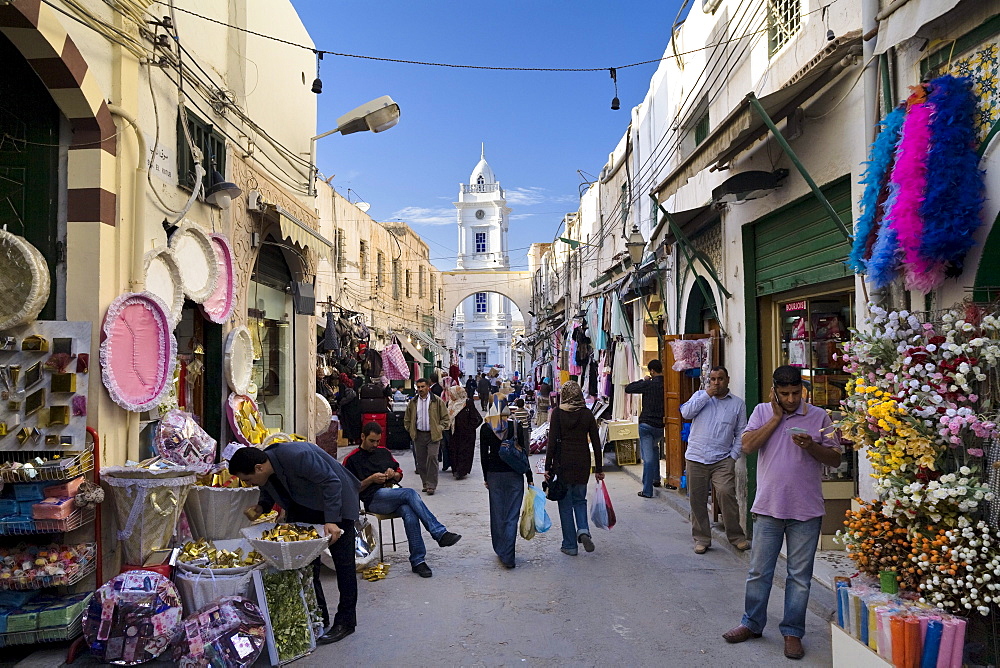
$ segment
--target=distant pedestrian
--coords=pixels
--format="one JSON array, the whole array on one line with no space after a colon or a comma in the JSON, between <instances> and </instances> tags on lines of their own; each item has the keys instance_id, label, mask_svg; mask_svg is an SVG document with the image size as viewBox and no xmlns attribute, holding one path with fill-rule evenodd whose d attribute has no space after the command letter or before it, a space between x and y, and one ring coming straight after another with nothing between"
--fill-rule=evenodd
<instances>
[{"instance_id":1,"label":"distant pedestrian","mask_svg":"<svg viewBox=\"0 0 1000 668\"><path fill-rule=\"evenodd\" d=\"M550 395L552 390L549 382L549 378L545 377L539 385L535 398L536 406L536 425L542 425L548 421L548 413L550 405Z\"/></svg>"},{"instance_id":2,"label":"distant pedestrian","mask_svg":"<svg viewBox=\"0 0 1000 668\"><path fill-rule=\"evenodd\" d=\"M404 423L413 443L416 473L421 477L424 492L430 495L434 495L438 482L437 456L443 432L449 426L447 409L443 401L431 393L427 379L421 378L416 381L417 396L408 403L404 416Z\"/></svg>"},{"instance_id":3,"label":"distant pedestrian","mask_svg":"<svg viewBox=\"0 0 1000 668\"><path fill-rule=\"evenodd\" d=\"M484 374L480 374L477 386L477 389L481 408L484 413L488 410L492 392L490 380Z\"/></svg>"},{"instance_id":4,"label":"distant pedestrian","mask_svg":"<svg viewBox=\"0 0 1000 668\"><path fill-rule=\"evenodd\" d=\"M742 437L742 451L746 454L759 453L757 467L757 492L752 511L755 515L751 563L746 584L745 611L740 625L722 635L727 642L738 643L761 636L767 621L767 609L775 567L784 541L786 547L785 609L779 629L784 638L784 655L791 659L801 659L805 653L801 641L805 631L806 614L815 556L825 510L821 484L823 466L837 467L842 462L839 441L834 435L831 420L825 410L808 404L802 397L801 369L786 365L775 369L769 402L758 404L751 415Z\"/></svg>"},{"instance_id":5,"label":"distant pedestrian","mask_svg":"<svg viewBox=\"0 0 1000 668\"><path fill-rule=\"evenodd\" d=\"M658 485L660 471L659 464L660 457L658 444L664 434L663 382L662 365L657 358L647 364L649 375L644 379L627 384L624 390L628 394L642 394L642 407L638 420L639 442L641 455L643 463L642 488L638 495L647 498L653 498L653 487Z\"/></svg>"},{"instance_id":6,"label":"distant pedestrian","mask_svg":"<svg viewBox=\"0 0 1000 668\"><path fill-rule=\"evenodd\" d=\"M473 399L476 394L478 383L478 375L472 375L470 374L467 379L465 383L465 387L468 399Z\"/></svg>"},{"instance_id":7,"label":"distant pedestrian","mask_svg":"<svg viewBox=\"0 0 1000 668\"><path fill-rule=\"evenodd\" d=\"M740 523L740 513L736 495L735 464L741 454L742 437L747 421L744 401L729 391L729 377L726 368L718 366L711 369L707 389L697 391L680 409L682 417L692 421L686 452L686 471L692 519L692 533L695 544L694 551L702 555L711 545L712 535L707 506L709 485L714 489L722 513L728 541L741 552L751 548Z\"/></svg>"},{"instance_id":8,"label":"distant pedestrian","mask_svg":"<svg viewBox=\"0 0 1000 668\"><path fill-rule=\"evenodd\" d=\"M567 484L568 491L565 497L558 501L560 521L563 538L561 549L562 553L573 556L578 553L577 543L582 544L587 552L595 551L589 528L586 495L591 466L591 451L594 456L596 480L604 480L602 446L596 419L584 402L581 386L576 381L569 381L561 387L559 406L553 409L549 420L550 424L545 469L545 479L550 480L555 473Z\"/></svg>"},{"instance_id":9,"label":"distant pedestrian","mask_svg":"<svg viewBox=\"0 0 1000 668\"><path fill-rule=\"evenodd\" d=\"M511 570L516 566L515 551L519 517L525 487L521 474L514 471L499 455L501 445L505 442L516 443L517 437L514 424L508 409L503 409L498 417L491 420L494 424L484 424L480 431L480 456L484 477L484 483L489 492L490 518L490 528L493 548L502 564ZM523 475L529 485L534 481L530 471Z\"/></svg>"},{"instance_id":10,"label":"distant pedestrian","mask_svg":"<svg viewBox=\"0 0 1000 668\"><path fill-rule=\"evenodd\" d=\"M451 438L450 442L452 470L456 480L460 480L466 477L472 470L475 450L476 431L483 422L483 418L476 408L475 403L468 395L465 389L460 386L454 386L449 390L450 398L448 405L448 410L451 427Z\"/></svg>"},{"instance_id":11,"label":"distant pedestrian","mask_svg":"<svg viewBox=\"0 0 1000 668\"><path fill-rule=\"evenodd\" d=\"M526 430L530 432L530 417L529 413L525 407L525 402L523 398L517 398L514 403L514 408L511 413L513 418Z\"/></svg>"}]
</instances>

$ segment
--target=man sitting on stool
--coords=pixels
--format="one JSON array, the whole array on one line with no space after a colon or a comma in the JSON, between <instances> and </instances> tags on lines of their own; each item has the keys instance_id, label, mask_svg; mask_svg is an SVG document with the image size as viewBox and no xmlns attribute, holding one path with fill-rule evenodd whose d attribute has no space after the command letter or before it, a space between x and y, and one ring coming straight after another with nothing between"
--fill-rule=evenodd
<instances>
[{"instance_id":1,"label":"man sitting on stool","mask_svg":"<svg viewBox=\"0 0 1000 668\"><path fill-rule=\"evenodd\" d=\"M229 460L229 471L242 481L260 487L260 503L245 510L246 516L253 521L270 510L276 503L286 510L286 521L324 525L325 534L330 538L329 551L334 562L340 598L333 626L316 641L320 644L336 642L353 633L356 625L356 609L358 590L355 566L355 522L359 517L359 482L336 459L314 444L305 442L278 442L262 450L251 447L239 448ZM323 616L325 628L329 623L329 614L319 575L321 562L318 557L313 563L313 581L318 604Z\"/></svg>"},{"instance_id":2,"label":"man sitting on stool","mask_svg":"<svg viewBox=\"0 0 1000 668\"><path fill-rule=\"evenodd\" d=\"M432 577L432 571L425 561L426 550L420 528L421 522L441 547L448 547L458 542L462 535L449 532L432 514L414 489L393 486L402 479L402 471L388 449L379 446L382 432L381 426L375 422L369 422L362 428L362 444L344 459L344 467L360 481L360 498L369 512L382 515L397 513L402 517L409 546L411 567L414 573L426 578Z\"/></svg>"}]
</instances>

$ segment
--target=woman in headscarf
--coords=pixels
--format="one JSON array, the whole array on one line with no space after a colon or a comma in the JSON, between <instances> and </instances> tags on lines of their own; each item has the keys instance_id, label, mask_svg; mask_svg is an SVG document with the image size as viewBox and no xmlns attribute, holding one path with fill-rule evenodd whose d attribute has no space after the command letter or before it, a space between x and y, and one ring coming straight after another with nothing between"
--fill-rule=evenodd
<instances>
[{"instance_id":1,"label":"woman in headscarf","mask_svg":"<svg viewBox=\"0 0 1000 668\"><path fill-rule=\"evenodd\" d=\"M452 430L450 440L450 462L453 474L456 480L461 480L471 472L473 464L476 435L476 431L484 420L476 408L473 400L469 398L466 389L460 385L455 385L448 389L448 410Z\"/></svg>"},{"instance_id":2,"label":"woman in headscarf","mask_svg":"<svg viewBox=\"0 0 1000 668\"><path fill-rule=\"evenodd\" d=\"M566 496L558 501L560 521L563 537L561 551L570 556L578 554L578 543L583 545L586 552L593 552L594 546L589 530L586 494L590 474L592 450L595 463L595 479L604 480L602 446L596 419L584 402L581 386L575 381L569 381L561 387L559 405L551 411L545 471L545 479L550 481L555 473L566 485L568 490Z\"/></svg>"},{"instance_id":3,"label":"woman in headscarf","mask_svg":"<svg viewBox=\"0 0 1000 668\"><path fill-rule=\"evenodd\" d=\"M538 388L535 399L536 403L536 426L540 426L548 421L548 413L550 405L550 400L549 396L551 392L551 386L549 383L549 377L544 377Z\"/></svg>"},{"instance_id":4,"label":"woman in headscarf","mask_svg":"<svg viewBox=\"0 0 1000 668\"><path fill-rule=\"evenodd\" d=\"M505 408L496 416L490 418L480 429L480 455L485 485L488 489L490 512L490 526L493 549L504 567L511 569L515 567L515 550L521 506L525 489L521 474L516 472L501 459L499 453L502 442L516 439L515 424L511 419L509 410ZM529 485L534 481L530 472L523 474Z\"/></svg>"}]
</instances>

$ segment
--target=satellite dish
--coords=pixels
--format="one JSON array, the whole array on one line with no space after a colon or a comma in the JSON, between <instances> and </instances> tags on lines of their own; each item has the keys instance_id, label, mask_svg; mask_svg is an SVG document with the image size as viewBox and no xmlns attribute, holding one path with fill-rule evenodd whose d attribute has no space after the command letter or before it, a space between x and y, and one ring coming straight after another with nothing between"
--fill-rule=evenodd
<instances>
[{"instance_id":1,"label":"satellite dish","mask_svg":"<svg viewBox=\"0 0 1000 668\"><path fill-rule=\"evenodd\" d=\"M364 202L358 202L354 204L358 208L363 212L367 212L370 208L370 203Z\"/></svg>"}]
</instances>

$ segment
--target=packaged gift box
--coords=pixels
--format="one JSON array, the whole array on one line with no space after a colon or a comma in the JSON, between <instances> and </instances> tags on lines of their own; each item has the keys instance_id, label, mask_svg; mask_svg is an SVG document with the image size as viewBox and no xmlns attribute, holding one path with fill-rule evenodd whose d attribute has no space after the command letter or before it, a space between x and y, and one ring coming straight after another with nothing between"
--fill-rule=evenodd
<instances>
[{"instance_id":1,"label":"packaged gift box","mask_svg":"<svg viewBox=\"0 0 1000 668\"><path fill-rule=\"evenodd\" d=\"M15 498L19 501L32 501L36 502L44 500L43 488L46 483L14 483L13 485Z\"/></svg>"},{"instance_id":2,"label":"packaged gift box","mask_svg":"<svg viewBox=\"0 0 1000 668\"><path fill-rule=\"evenodd\" d=\"M37 622L38 628L50 628L70 625L82 612L93 592L84 592L50 601L45 609L39 613Z\"/></svg>"},{"instance_id":3,"label":"packaged gift box","mask_svg":"<svg viewBox=\"0 0 1000 668\"><path fill-rule=\"evenodd\" d=\"M7 633L30 631L36 630L38 613L36 610L29 610L25 608L19 608L9 612L7 618Z\"/></svg>"},{"instance_id":4,"label":"packaged gift box","mask_svg":"<svg viewBox=\"0 0 1000 668\"><path fill-rule=\"evenodd\" d=\"M45 498L49 498L54 497L58 498L75 496L85 479L82 475L67 482L61 484L44 487L42 490Z\"/></svg>"},{"instance_id":5,"label":"packaged gift box","mask_svg":"<svg viewBox=\"0 0 1000 668\"><path fill-rule=\"evenodd\" d=\"M0 499L0 517L5 517L11 515L17 514L19 509L17 501L12 499Z\"/></svg>"},{"instance_id":6,"label":"packaged gift box","mask_svg":"<svg viewBox=\"0 0 1000 668\"><path fill-rule=\"evenodd\" d=\"M45 500L32 506L32 517L37 520L54 520L65 519L72 513L75 508L75 503L74 499L70 497L56 498L46 498Z\"/></svg>"}]
</instances>

